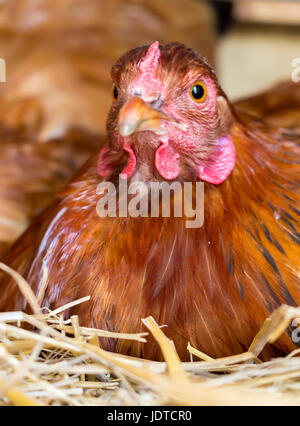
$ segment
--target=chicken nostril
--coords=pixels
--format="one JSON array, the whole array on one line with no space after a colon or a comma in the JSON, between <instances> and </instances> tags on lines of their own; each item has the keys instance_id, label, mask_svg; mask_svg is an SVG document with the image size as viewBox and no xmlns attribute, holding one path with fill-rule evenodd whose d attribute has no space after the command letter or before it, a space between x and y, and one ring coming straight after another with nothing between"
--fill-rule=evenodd
<instances>
[{"instance_id":1,"label":"chicken nostril","mask_svg":"<svg viewBox=\"0 0 300 426\"><path fill-rule=\"evenodd\" d=\"M141 97L142 93L142 91L140 87L136 87L133 92L133 96L136 96Z\"/></svg>"},{"instance_id":2,"label":"chicken nostril","mask_svg":"<svg viewBox=\"0 0 300 426\"><path fill-rule=\"evenodd\" d=\"M137 87L134 90L133 95L140 98L146 102L152 107L156 109L157 109L161 106L163 102L161 98L161 94L159 93L153 93L146 95L142 92L141 88Z\"/></svg>"},{"instance_id":3,"label":"chicken nostril","mask_svg":"<svg viewBox=\"0 0 300 426\"><path fill-rule=\"evenodd\" d=\"M163 101L160 94L157 98L150 102L151 107L155 109L159 109L163 104Z\"/></svg>"}]
</instances>

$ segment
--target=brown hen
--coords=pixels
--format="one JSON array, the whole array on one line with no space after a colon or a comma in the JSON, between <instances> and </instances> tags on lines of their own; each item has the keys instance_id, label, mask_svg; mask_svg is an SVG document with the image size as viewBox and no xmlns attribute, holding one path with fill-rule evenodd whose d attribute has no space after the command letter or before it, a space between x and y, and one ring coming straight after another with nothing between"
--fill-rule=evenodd
<instances>
[{"instance_id":1,"label":"brown hen","mask_svg":"<svg viewBox=\"0 0 300 426\"><path fill-rule=\"evenodd\" d=\"M156 43L131 50L123 56L112 69L114 99L107 122L108 146L89 161L81 172L17 242L4 261L27 279L35 293L39 292L43 277L43 266L48 268L48 279L42 305L52 309L83 296L91 296L90 302L72 308L68 314L78 314L82 325L123 332L137 332L143 329L141 318L151 315L160 323L169 326L164 330L174 343L182 359L188 359L187 342L214 358L246 351L267 316L283 303L295 306L300 304L300 210L299 175L300 135L270 126L259 119L254 120L244 112L237 114L219 85L214 72L205 59L190 49L178 43L161 46ZM119 175L129 183L138 182L148 187L153 182L193 182L193 199L197 201L196 182L205 182L204 223L202 227L186 228L186 217L112 217L99 218L97 204L104 195L96 187L103 181L118 184ZM3 273L0 280L0 310L30 310L15 284ZM159 348L151 342L144 344L103 339L102 347L122 353L160 359ZM264 349L263 358L291 351L295 346L290 334L286 333L273 345ZM175 206L179 200L173 195L172 200ZM151 202L146 192L146 205Z\"/></svg>"}]
</instances>

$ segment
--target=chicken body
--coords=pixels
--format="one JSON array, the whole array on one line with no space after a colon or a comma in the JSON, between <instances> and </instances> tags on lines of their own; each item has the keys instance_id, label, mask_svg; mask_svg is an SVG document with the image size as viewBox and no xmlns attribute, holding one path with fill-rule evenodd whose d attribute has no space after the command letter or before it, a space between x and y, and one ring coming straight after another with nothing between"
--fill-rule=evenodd
<instances>
[{"instance_id":1,"label":"chicken body","mask_svg":"<svg viewBox=\"0 0 300 426\"><path fill-rule=\"evenodd\" d=\"M43 213L15 245L4 261L26 278L37 295L41 287L44 265L48 270L48 279L42 305L53 309L70 301L89 295L90 303L76 306L67 314L79 315L81 325L123 332L137 332L143 330L141 319L151 314L161 324L167 324L166 333L174 342L181 358L188 359L187 342L214 358L246 351L267 316L283 303L295 306L300 304L300 278L299 175L300 135L271 127L259 120L252 121L246 113L237 115L219 85L213 71L204 58L179 43L159 46L155 44L134 49L123 56L112 69L115 98L108 119L108 149L90 160L81 172ZM107 181L117 185L120 174L127 177L129 183L137 180L147 184L154 181L205 182L204 226L187 230L184 217L98 217L97 204L102 195L96 193L99 182ZM103 339L100 344L107 349L153 359L160 359L159 347L151 342L145 344ZM29 309L14 283L1 273L0 282L0 310ZM287 332L272 346L266 347L263 357L286 353L296 347ZM194 86L199 90L199 82L206 88L200 101L194 98Z\"/></svg>"}]
</instances>

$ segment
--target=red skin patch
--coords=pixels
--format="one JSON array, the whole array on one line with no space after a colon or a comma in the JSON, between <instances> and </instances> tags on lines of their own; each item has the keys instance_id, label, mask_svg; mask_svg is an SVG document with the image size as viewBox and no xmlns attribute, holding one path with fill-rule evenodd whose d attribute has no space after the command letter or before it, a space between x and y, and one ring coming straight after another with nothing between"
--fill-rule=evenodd
<instances>
[{"instance_id":1,"label":"red skin patch","mask_svg":"<svg viewBox=\"0 0 300 426\"><path fill-rule=\"evenodd\" d=\"M159 41L154 41L156 42L152 43L147 52L145 56L140 63L139 68L140 73L144 74L147 73L153 73L153 69L154 70L157 68L158 64L161 54L159 47Z\"/></svg>"},{"instance_id":2,"label":"red skin patch","mask_svg":"<svg viewBox=\"0 0 300 426\"><path fill-rule=\"evenodd\" d=\"M111 167L110 168L110 163L109 156L107 155L109 152L109 148L110 147L106 146L101 150L99 157L97 165L97 171L99 176L101 177L105 177L109 176L112 172L113 171Z\"/></svg>"},{"instance_id":3,"label":"red skin patch","mask_svg":"<svg viewBox=\"0 0 300 426\"><path fill-rule=\"evenodd\" d=\"M146 101L156 96L156 94L160 94L164 97L164 88L162 84L156 77L156 72L159 62L161 54L159 47L159 43L160 42L156 41L149 47L147 53L141 61L139 65L139 71L137 76L131 83L128 89L128 93L133 96L136 89L138 88L142 89L143 95L143 99Z\"/></svg>"},{"instance_id":4,"label":"red skin patch","mask_svg":"<svg viewBox=\"0 0 300 426\"><path fill-rule=\"evenodd\" d=\"M205 166L197 166L198 177L202 180L213 184L218 185L225 181L231 173L235 165L236 153L234 145L230 136L228 134L226 137L219 139L218 144L219 145L212 157ZM176 179L180 172L179 163L179 154L166 142L161 145L157 150L155 156L155 164L158 171L163 178L167 180L171 180ZM98 173L101 177L107 177L113 171L110 167L109 160L105 156L109 150L107 146L102 149L99 157L97 169ZM125 150L129 153L128 163L121 174L121 178L128 179L133 173L136 167L136 157L132 148L129 144L125 144L123 148Z\"/></svg>"},{"instance_id":5,"label":"red skin patch","mask_svg":"<svg viewBox=\"0 0 300 426\"><path fill-rule=\"evenodd\" d=\"M136 165L136 157L134 152L132 148L129 144L125 144L123 147L123 149L129 153L129 157L127 166L124 168L120 176L121 176L122 179L127 179L131 176L135 169Z\"/></svg>"},{"instance_id":6,"label":"red skin patch","mask_svg":"<svg viewBox=\"0 0 300 426\"><path fill-rule=\"evenodd\" d=\"M105 146L101 151L99 157L97 165L97 172L100 177L107 177L114 171L110 164L110 160L108 155L109 151L109 147ZM135 154L133 150L129 144L124 144L123 149L129 153L129 157L127 166L124 169L121 174L121 178L126 179L130 177L134 171L136 166L136 158Z\"/></svg>"},{"instance_id":7,"label":"red skin patch","mask_svg":"<svg viewBox=\"0 0 300 426\"><path fill-rule=\"evenodd\" d=\"M218 185L225 181L232 171L235 165L236 153L235 147L230 136L228 134L227 136L218 140L218 146L212 156L212 160L208 160L207 165L198 167L198 177L202 180L213 184Z\"/></svg>"},{"instance_id":8,"label":"red skin patch","mask_svg":"<svg viewBox=\"0 0 300 426\"><path fill-rule=\"evenodd\" d=\"M179 154L175 152L172 146L167 143L162 144L157 150L155 154L155 164L157 169L159 173L164 179L169 180L173 180L179 175L180 171L178 159L179 159Z\"/></svg>"}]
</instances>

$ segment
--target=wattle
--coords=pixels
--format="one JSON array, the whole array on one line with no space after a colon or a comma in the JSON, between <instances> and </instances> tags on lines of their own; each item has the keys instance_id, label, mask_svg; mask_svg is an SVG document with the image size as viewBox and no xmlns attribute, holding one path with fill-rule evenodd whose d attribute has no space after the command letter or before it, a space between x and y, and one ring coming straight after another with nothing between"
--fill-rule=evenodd
<instances>
[{"instance_id":1,"label":"wattle","mask_svg":"<svg viewBox=\"0 0 300 426\"><path fill-rule=\"evenodd\" d=\"M199 166L197 170L198 172L198 177L202 180L213 184L218 185L224 182L228 177L231 173L234 167L236 158L236 152L235 147L230 136L228 134L227 136L219 139L217 145L215 152L212 154L212 158L203 166Z\"/></svg>"},{"instance_id":2,"label":"wattle","mask_svg":"<svg viewBox=\"0 0 300 426\"><path fill-rule=\"evenodd\" d=\"M179 160L179 154L175 152L172 146L167 143L163 143L157 150L155 154L155 165L159 173L164 179L169 180L173 180L178 176L180 172L179 163L178 158Z\"/></svg>"},{"instance_id":3,"label":"wattle","mask_svg":"<svg viewBox=\"0 0 300 426\"><path fill-rule=\"evenodd\" d=\"M123 147L124 150L128 152L129 156L128 159L128 163L127 165L123 170L120 176L124 179L128 179L133 173L136 167L136 157L134 152L132 148L129 144L125 144Z\"/></svg>"}]
</instances>

